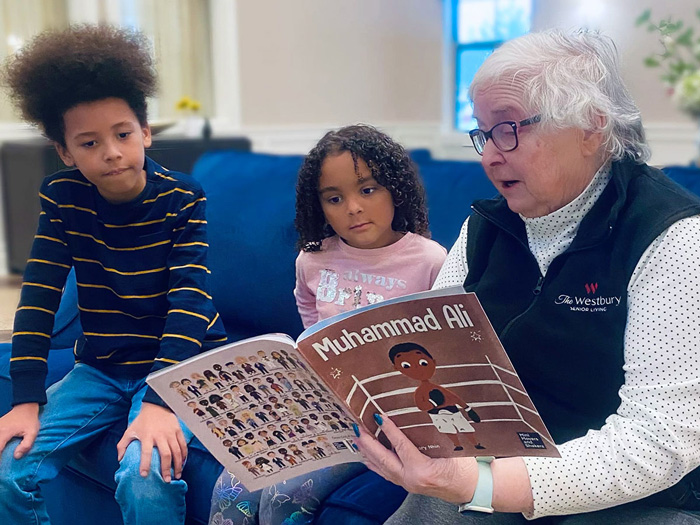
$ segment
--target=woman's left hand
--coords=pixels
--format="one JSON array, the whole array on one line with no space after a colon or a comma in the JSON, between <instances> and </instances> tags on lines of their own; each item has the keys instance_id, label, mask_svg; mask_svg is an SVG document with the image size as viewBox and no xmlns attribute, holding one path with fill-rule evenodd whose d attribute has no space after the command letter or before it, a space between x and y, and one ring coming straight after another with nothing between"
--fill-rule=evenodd
<instances>
[{"instance_id":1,"label":"woman's left hand","mask_svg":"<svg viewBox=\"0 0 700 525\"><path fill-rule=\"evenodd\" d=\"M477 465L474 458L430 458L419 451L416 447L388 417L382 415L378 421L382 421L381 428L393 446L393 451L387 449L365 429L361 429L360 436L355 442L368 468L393 483L402 486L409 492L438 498L453 503L460 504L472 500L478 475Z\"/></svg>"}]
</instances>

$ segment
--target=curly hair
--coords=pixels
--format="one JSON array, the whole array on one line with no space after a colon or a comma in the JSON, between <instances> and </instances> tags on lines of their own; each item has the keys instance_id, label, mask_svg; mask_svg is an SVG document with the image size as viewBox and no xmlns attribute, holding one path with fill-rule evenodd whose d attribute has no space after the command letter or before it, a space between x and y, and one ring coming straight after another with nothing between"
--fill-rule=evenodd
<instances>
[{"instance_id":1,"label":"curly hair","mask_svg":"<svg viewBox=\"0 0 700 525\"><path fill-rule=\"evenodd\" d=\"M428 218L424 188L419 176L417 168L403 147L388 136L369 125L358 124L328 132L307 155L299 171L296 188L296 215L295 224L299 237L297 244L297 249L311 252L320 250L323 239L335 235L335 232L325 219L318 194L318 187L322 164L328 156L336 155L348 151L351 155L358 175L358 158L364 160L377 183L389 190L395 207L392 229L396 231L410 232L429 237Z\"/></svg>"},{"instance_id":2,"label":"curly hair","mask_svg":"<svg viewBox=\"0 0 700 525\"><path fill-rule=\"evenodd\" d=\"M141 32L105 25L75 25L60 31L49 30L39 34L21 50L9 58L4 65L3 80L10 90L10 96L26 121L39 125L47 138L65 147L64 113L79 104L113 97L123 99L134 112L142 126L147 125L147 97L154 95L157 88L157 79L149 41Z\"/></svg>"}]
</instances>

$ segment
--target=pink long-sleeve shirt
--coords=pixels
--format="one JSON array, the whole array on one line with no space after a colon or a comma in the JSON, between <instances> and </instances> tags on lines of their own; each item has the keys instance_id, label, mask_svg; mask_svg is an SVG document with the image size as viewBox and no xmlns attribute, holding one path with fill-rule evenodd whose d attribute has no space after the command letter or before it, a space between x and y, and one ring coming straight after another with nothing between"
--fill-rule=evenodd
<instances>
[{"instance_id":1,"label":"pink long-sleeve shirt","mask_svg":"<svg viewBox=\"0 0 700 525\"><path fill-rule=\"evenodd\" d=\"M446 257L446 250L436 242L409 232L398 241L386 247L374 249L360 249L349 246L337 236L324 239L321 252L301 252L296 261L296 286L294 292L299 312L305 328L325 318L356 308L388 299L430 289Z\"/></svg>"}]
</instances>

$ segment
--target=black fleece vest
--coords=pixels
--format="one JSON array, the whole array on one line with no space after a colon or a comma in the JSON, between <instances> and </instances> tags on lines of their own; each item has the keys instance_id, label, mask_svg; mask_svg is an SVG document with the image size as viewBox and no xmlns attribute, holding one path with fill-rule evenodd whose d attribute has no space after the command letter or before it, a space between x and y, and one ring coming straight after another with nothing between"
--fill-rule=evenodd
<instances>
[{"instance_id":1,"label":"black fleece vest","mask_svg":"<svg viewBox=\"0 0 700 525\"><path fill-rule=\"evenodd\" d=\"M640 257L654 239L676 221L700 213L700 199L679 186L657 169L625 161L613 164L611 181L581 224L575 238L567 250L553 260L544 279L529 248L523 221L509 209L503 197L475 202L468 226L467 252L468 274L464 286L466 290L476 292L521 379L557 444L582 436L590 429L599 429L619 405L618 391L624 381L623 346L627 315L627 285Z\"/></svg>"}]
</instances>

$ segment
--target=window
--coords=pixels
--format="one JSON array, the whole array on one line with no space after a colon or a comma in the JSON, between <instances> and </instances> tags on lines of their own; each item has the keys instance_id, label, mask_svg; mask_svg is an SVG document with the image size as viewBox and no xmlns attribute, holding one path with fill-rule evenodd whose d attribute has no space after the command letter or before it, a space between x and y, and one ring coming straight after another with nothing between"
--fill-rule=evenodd
<instances>
[{"instance_id":1,"label":"window","mask_svg":"<svg viewBox=\"0 0 700 525\"><path fill-rule=\"evenodd\" d=\"M455 124L456 130L467 131L477 126L472 115L473 110L468 94L470 84L475 73L489 54L506 40L525 34L530 30L531 10L532 0L450 0L452 4L452 29L455 48Z\"/></svg>"}]
</instances>

